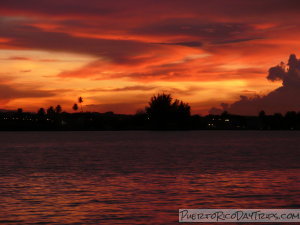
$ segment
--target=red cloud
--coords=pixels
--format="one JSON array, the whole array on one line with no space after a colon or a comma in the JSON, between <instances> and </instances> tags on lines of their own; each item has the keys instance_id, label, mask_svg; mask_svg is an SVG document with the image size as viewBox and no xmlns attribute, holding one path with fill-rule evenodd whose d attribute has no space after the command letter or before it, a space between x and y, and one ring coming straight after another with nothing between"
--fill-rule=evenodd
<instances>
[{"instance_id":1,"label":"red cloud","mask_svg":"<svg viewBox=\"0 0 300 225\"><path fill-rule=\"evenodd\" d=\"M229 79L239 79L245 81L254 80L260 83L263 76L263 70L271 66L271 62L299 48L298 39L299 4L298 0L290 0L283 3L279 0L246 1L234 0L223 1L213 0L206 2L197 0L183 1L173 1L163 0L155 2L148 0L105 1L99 0L92 0L88 2L80 0L28 0L24 1L14 0L2 0L0 4L0 49L27 50L36 50L74 53L93 56L95 60L78 69L64 71L58 74L58 78L78 78L98 80L111 79L123 79L142 83L160 81L168 82L177 81L221 81ZM45 63L45 68L50 65L45 62L57 62L57 60L36 60L30 57L16 56L8 59L19 65L26 62L16 62L23 60L32 60L36 63ZM282 79L284 75L276 67L270 75L270 79ZM19 89L7 90L15 98L20 95ZM201 111L215 100L210 101L202 107L197 106ZM29 94L24 92L24 96Z\"/></svg>"}]
</instances>

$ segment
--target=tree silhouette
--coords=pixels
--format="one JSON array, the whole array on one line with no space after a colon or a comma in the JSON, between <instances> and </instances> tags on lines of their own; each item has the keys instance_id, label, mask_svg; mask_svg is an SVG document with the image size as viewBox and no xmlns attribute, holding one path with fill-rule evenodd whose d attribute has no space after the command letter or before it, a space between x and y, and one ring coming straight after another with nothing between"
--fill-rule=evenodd
<instances>
[{"instance_id":1,"label":"tree silhouette","mask_svg":"<svg viewBox=\"0 0 300 225\"><path fill-rule=\"evenodd\" d=\"M177 120L181 120L181 119L190 117L190 106L186 103L184 103L184 102L177 99L173 102L172 106L174 115Z\"/></svg>"},{"instance_id":2,"label":"tree silhouette","mask_svg":"<svg viewBox=\"0 0 300 225\"><path fill-rule=\"evenodd\" d=\"M268 124L267 123L267 118L266 114L264 110L263 110L259 112L258 117L260 121L261 125L261 129L266 129Z\"/></svg>"},{"instance_id":3,"label":"tree silhouette","mask_svg":"<svg viewBox=\"0 0 300 225\"><path fill-rule=\"evenodd\" d=\"M154 95L150 100L149 105L145 109L150 121L152 121L156 127L163 128L168 128L174 126L182 126L190 116L190 107L188 104L176 99L173 101L172 95L168 94L163 93L163 94Z\"/></svg>"},{"instance_id":4,"label":"tree silhouette","mask_svg":"<svg viewBox=\"0 0 300 225\"><path fill-rule=\"evenodd\" d=\"M55 111L53 106L50 106L47 110L47 115L50 116L54 116L55 115Z\"/></svg>"},{"instance_id":5,"label":"tree silhouette","mask_svg":"<svg viewBox=\"0 0 300 225\"><path fill-rule=\"evenodd\" d=\"M263 110L259 112L259 118L264 118L266 115L265 111Z\"/></svg>"},{"instance_id":6,"label":"tree silhouette","mask_svg":"<svg viewBox=\"0 0 300 225\"><path fill-rule=\"evenodd\" d=\"M37 113L39 116L45 116L46 113L44 108L40 108Z\"/></svg>"},{"instance_id":7,"label":"tree silhouette","mask_svg":"<svg viewBox=\"0 0 300 225\"><path fill-rule=\"evenodd\" d=\"M78 105L75 103L72 108L75 112L76 111L78 110Z\"/></svg>"},{"instance_id":8,"label":"tree silhouette","mask_svg":"<svg viewBox=\"0 0 300 225\"><path fill-rule=\"evenodd\" d=\"M55 112L58 114L62 112L62 107L59 105L57 105L55 109Z\"/></svg>"},{"instance_id":9,"label":"tree silhouette","mask_svg":"<svg viewBox=\"0 0 300 225\"><path fill-rule=\"evenodd\" d=\"M170 94L158 94L157 96L153 96L150 100L149 105L149 107L146 107L146 111L149 116L149 119L154 120L162 120L166 119L170 116L172 109L172 98Z\"/></svg>"},{"instance_id":10,"label":"tree silhouette","mask_svg":"<svg viewBox=\"0 0 300 225\"><path fill-rule=\"evenodd\" d=\"M17 111L18 114L22 114L23 113L23 109L22 108L18 108Z\"/></svg>"},{"instance_id":11,"label":"tree silhouette","mask_svg":"<svg viewBox=\"0 0 300 225\"><path fill-rule=\"evenodd\" d=\"M81 108L81 112L83 112L82 103L83 102L83 98L81 97L78 98L78 103L80 104Z\"/></svg>"}]
</instances>

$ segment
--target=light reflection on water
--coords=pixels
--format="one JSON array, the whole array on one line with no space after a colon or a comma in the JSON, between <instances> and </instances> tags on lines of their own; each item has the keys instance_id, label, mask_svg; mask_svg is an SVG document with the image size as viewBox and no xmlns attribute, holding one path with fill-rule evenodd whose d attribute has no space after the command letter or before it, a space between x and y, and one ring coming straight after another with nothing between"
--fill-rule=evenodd
<instances>
[{"instance_id":1,"label":"light reflection on water","mask_svg":"<svg viewBox=\"0 0 300 225\"><path fill-rule=\"evenodd\" d=\"M300 197L299 132L219 131L197 131L193 132L83 132L1 133L0 166L0 222L4 224L126 224L174 224L178 222L178 208L300 208Z\"/></svg>"}]
</instances>

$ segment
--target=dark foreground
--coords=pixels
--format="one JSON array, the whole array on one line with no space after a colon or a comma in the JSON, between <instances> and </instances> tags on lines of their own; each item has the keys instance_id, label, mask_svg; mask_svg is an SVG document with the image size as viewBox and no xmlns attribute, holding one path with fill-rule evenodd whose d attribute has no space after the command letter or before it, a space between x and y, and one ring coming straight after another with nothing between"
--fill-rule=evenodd
<instances>
[{"instance_id":1,"label":"dark foreground","mask_svg":"<svg viewBox=\"0 0 300 225\"><path fill-rule=\"evenodd\" d=\"M207 131L163 132L126 132L28 132L0 133L0 223L7 224L163 224L178 224L178 208L300 208L300 166L299 162L300 154L299 146L300 132L278 131Z\"/></svg>"},{"instance_id":2,"label":"dark foreground","mask_svg":"<svg viewBox=\"0 0 300 225\"><path fill-rule=\"evenodd\" d=\"M300 130L300 112L290 111L283 115L279 113L272 115L266 115L263 111L257 116L248 116L232 115L225 112L221 115L212 115L202 116L196 115L174 116L166 114L156 117L152 117L148 114L144 112L140 112L133 115L114 114L113 112L102 113L94 112L68 113L64 112L60 113L55 112L48 114L31 113L5 112L0 112L0 131L89 131L96 130L100 131L125 130Z\"/></svg>"}]
</instances>

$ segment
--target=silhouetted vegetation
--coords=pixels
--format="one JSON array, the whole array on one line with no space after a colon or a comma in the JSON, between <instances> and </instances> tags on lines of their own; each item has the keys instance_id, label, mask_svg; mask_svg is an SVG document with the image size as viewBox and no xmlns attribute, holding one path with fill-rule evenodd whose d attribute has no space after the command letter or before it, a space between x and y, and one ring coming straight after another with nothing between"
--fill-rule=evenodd
<instances>
[{"instance_id":1,"label":"silhouetted vegetation","mask_svg":"<svg viewBox=\"0 0 300 225\"><path fill-rule=\"evenodd\" d=\"M81 112L83 112L83 106L82 108L83 98L81 97L78 98L78 103L80 104L81 108Z\"/></svg>"},{"instance_id":2,"label":"silhouetted vegetation","mask_svg":"<svg viewBox=\"0 0 300 225\"><path fill-rule=\"evenodd\" d=\"M75 112L76 111L78 110L78 105L75 103L72 108Z\"/></svg>"},{"instance_id":3,"label":"silhouetted vegetation","mask_svg":"<svg viewBox=\"0 0 300 225\"><path fill-rule=\"evenodd\" d=\"M152 127L152 128L163 129L178 129L189 128L186 126L190 117L190 107L188 104L176 99L174 101L170 94L159 94L152 97L148 105L145 109Z\"/></svg>"},{"instance_id":4,"label":"silhouetted vegetation","mask_svg":"<svg viewBox=\"0 0 300 225\"><path fill-rule=\"evenodd\" d=\"M62 112L62 107L59 105L57 105L55 109L55 112L58 114Z\"/></svg>"},{"instance_id":5,"label":"silhouetted vegetation","mask_svg":"<svg viewBox=\"0 0 300 225\"><path fill-rule=\"evenodd\" d=\"M210 130L300 130L300 112L290 111L283 115L279 113L268 115L262 110L257 116L247 116L233 115L225 111L220 115L209 115L205 116L195 115L191 115L190 108L188 104L176 99L174 100L170 94L159 94L152 97L148 105L144 110L140 110L134 115L129 115L115 114L112 112L101 113L95 112L76 112L79 106L75 103L73 107L74 113L65 113L60 105L47 107L47 110L41 108L35 113L25 112L20 108L15 111L0 111L0 130L163 130L199 130L203 129Z\"/></svg>"}]
</instances>

